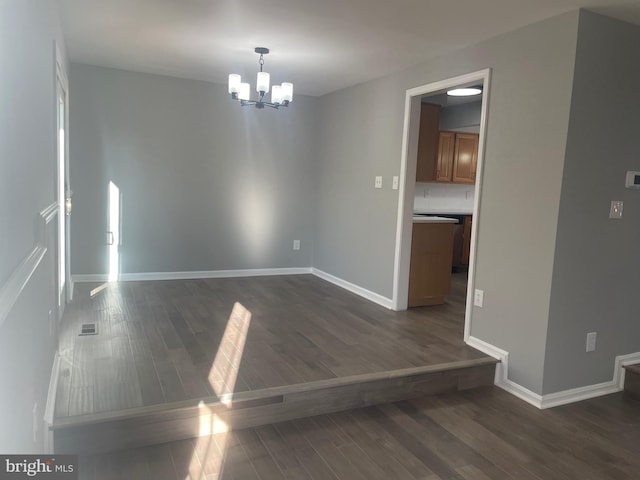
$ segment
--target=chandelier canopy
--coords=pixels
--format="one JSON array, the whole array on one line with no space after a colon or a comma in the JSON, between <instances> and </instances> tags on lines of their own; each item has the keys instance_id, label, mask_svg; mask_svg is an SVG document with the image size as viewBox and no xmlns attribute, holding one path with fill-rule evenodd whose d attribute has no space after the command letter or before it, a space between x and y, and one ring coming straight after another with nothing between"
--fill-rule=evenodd
<instances>
[{"instance_id":1,"label":"chandelier canopy","mask_svg":"<svg viewBox=\"0 0 640 480\"><path fill-rule=\"evenodd\" d=\"M241 106L255 105L255 107L261 109L266 106L277 109L280 107L287 107L292 100L293 92L293 83L284 82L280 85L274 85L271 90L271 103L264 100L265 95L269 92L270 86L270 73L263 72L264 56L269 53L269 49L264 47L256 47L254 51L260 55L259 60L260 71L257 74L257 79L256 90L259 96L257 100L250 100L250 84L242 82L241 76L237 74L229 74L228 92L231 94L231 98L239 101Z\"/></svg>"}]
</instances>

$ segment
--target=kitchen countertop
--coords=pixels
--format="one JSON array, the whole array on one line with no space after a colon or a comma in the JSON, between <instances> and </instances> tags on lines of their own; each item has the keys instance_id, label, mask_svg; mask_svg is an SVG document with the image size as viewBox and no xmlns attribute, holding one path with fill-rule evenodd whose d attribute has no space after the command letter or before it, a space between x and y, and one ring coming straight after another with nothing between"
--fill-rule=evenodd
<instances>
[{"instance_id":1,"label":"kitchen countertop","mask_svg":"<svg viewBox=\"0 0 640 480\"><path fill-rule=\"evenodd\" d=\"M435 210L431 209L429 210L414 210L414 215L448 215L446 214L453 215L473 215L473 210L449 209L439 209Z\"/></svg>"},{"instance_id":2,"label":"kitchen countertop","mask_svg":"<svg viewBox=\"0 0 640 480\"><path fill-rule=\"evenodd\" d=\"M413 215L413 223L450 223L457 224L458 220L454 218L451 218L435 216Z\"/></svg>"}]
</instances>

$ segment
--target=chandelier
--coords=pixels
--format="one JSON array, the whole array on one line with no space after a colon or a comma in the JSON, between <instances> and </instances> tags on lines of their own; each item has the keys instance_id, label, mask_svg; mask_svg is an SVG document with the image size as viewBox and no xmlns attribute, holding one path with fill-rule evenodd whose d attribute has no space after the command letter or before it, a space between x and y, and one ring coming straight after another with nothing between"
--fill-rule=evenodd
<instances>
[{"instance_id":1,"label":"chandelier","mask_svg":"<svg viewBox=\"0 0 640 480\"><path fill-rule=\"evenodd\" d=\"M255 105L255 107L261 109L266 106L277 109L280 107L287 107L292 100L292 96L293 84L285 82L280 85L273 85L271 92L271 103L264 100L265 95L269 92L270 86L270 73L263 72L264 56L269 53L269 49L262 47L256 47L254 51L260 55L259 62L260 70L257 74L257 79L256 90L259 96L257 100L250 100L250 84L242 82L240 74L229 74L228 92L231 94L231 98L239 101L241 106Z\"/></svg>"}]
</instances>

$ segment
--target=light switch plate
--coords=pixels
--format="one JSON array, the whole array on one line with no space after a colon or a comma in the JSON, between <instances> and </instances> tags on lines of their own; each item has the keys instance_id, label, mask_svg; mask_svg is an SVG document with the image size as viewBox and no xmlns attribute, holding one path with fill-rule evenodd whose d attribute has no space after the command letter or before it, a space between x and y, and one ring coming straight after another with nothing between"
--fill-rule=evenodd
<instances>
[{"instance_id":1,"label":"light switch plate","mask_svg":"<svg viewBox=\"0 0 640 480\"><path fill-rule=\"evenodd\" d=\"M377 189L381 189L382 187L382 176L376 176L375 178L374 187Z\"/></svg>"},{"instance_id":2,"label":"light switch plate","mask_svg":"<svg viewBox=\"0 0 640 480\"><path fill-rule=\"evenodd\" d=\"M474 305L478 307L483 307L483 297L484 293L483 290L477 289L475 289L474 296Z\"/></svg>"},{"instance_id":3,"label":"light switch plate","mask_svg":"<svg viewBox=\"0 0 640 480\"><path fill-rule=\"evenodd\" d=\"M398 190L399 186L399 177L397 176L393 176L392 181L392 189L394 190Z\"/></svg>"},{"instance_id":4,"label":"light switch plate","mask_svg":"<svg viewBox=\"0 0 640 480\"><path fill-rule=\"evenodd\" d=\"M621 201L611 201L610 211L609 218L614 219L620 219L622 218L623 210L623 202Z\"/></svg>"}]
</instances>

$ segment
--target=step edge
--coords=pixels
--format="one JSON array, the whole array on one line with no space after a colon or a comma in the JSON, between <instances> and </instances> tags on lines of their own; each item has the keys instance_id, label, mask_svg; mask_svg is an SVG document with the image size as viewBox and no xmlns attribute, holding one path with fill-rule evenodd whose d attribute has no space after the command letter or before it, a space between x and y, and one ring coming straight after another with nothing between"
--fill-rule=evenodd
<instances>
[{"instance_id":1,"label":"step edge","mask_svg":"<svg viewBox=\"0 0 640 480\"><path fill-rule=\"evenodd\" d=\"M380 380L389 380L432 373L448 372L500 363L497 359L488 356L475 359L470 359L431 365L355 375L295 384L238 392L231 395L222 395L140 407L123 410L56 418L49 429L54 430L79 427L115 421L134 419L154 415L166 411L178 412L182 410L189 411L200 406L211 408L222 405L226 408L240 409L251 407L250 403L259 400L265 405L269 403L281 403L286 395L292 393L306 392L343 386L351 384L372 382Z\"/></svg>"}]
</instances>

